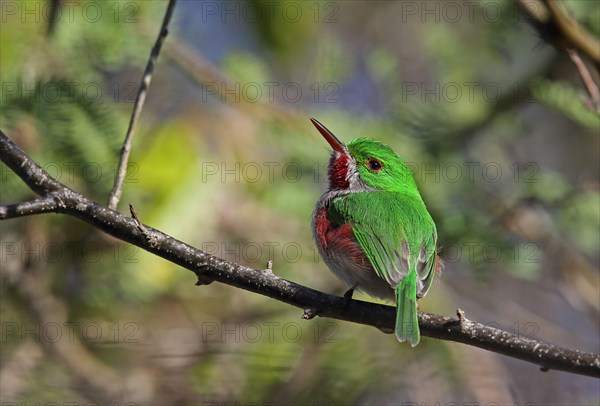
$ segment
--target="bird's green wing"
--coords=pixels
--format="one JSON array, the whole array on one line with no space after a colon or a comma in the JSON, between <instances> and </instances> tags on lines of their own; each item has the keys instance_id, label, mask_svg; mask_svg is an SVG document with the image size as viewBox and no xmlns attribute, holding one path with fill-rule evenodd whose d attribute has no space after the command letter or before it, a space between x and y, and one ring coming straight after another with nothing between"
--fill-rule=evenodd
<instances>
[{"instance_id":1,"label":"bird's green wing","mask_svg":"<svg viewBox=\"0 0 600 406\"><path fill-rule=\"evenodd\" d=\"M397 311L395 334L400 342L409 341L413 347L420 341L416 300L427 293L435 277L437 260L436 245L437 236L435 225L422 200L418 195L386 191L370 191L347 194L334 199L330 205L328 213L333 222L339 224L350 223L355 238L369 260L378 276L384 279L396 291Z\"/></svg>"},{"instance_id":2,"label":"bird's green wing","mask_svg":"<svg viewBox=\"0 0 600 406\"><path fill-rule=\"evenodd\" d=\"M413 268L416 275L416 293L418 297L424 296L429 289L435 276L436 260L436 243L437 237L435 225L424 204L419 196L387 191L372 191L347 194L333 199L329 207L329 215L333 222L339 224L348 223L352 224L353 234L378 275L389 283L395 289Z\"/></svg>"}]
</instances>

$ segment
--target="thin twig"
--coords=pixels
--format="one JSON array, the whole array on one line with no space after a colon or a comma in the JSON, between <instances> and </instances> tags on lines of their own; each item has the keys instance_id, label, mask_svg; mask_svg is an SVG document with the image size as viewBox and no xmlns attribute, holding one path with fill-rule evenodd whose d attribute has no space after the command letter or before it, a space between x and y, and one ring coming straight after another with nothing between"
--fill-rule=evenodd
<instances>
[{"instance_id":1,"label":"thin twig","mask_svg":"<svg viewBox=\"0 0 600 406\"><path fill-rule=\"evenodd\" d=\"M55 185L54 194L59 194L64 207L56 207L54 211L78 218L119 239L130 243L194 272L198 277L207 278L278 300L308 311L307 317L315 315L372 326L384 331L393 331L396 312L395 307L332 296L278 277L272 273L254 269L210 255L148 226L143 226L156 243L152 244L139 232L138 221L101 205L74 191L56 181L0 131L0 159L34 190L44 196L50 193L44 188L34 188L38 185ZM423 336L463 343L539 365L545 370L553 369L600 378L600 355L573 350L518 335L466 319L462 320L423 312L419 312L419 324Z\"/></svg>"},{"instance_id":2,"label":"thin twig","mask_svg":"<svg viewBox=\"0 0 600 406\"><path fill-rule=\"evenodd\" d=\"M131 142L136 129L138 120L144 105L148 89L151 82L155 64L160 52L163 43L168 33L168 26L175 8L176 0L169 0L169 1L159 34L151 51L149 59L142 77L139 91L136 98L125 139L121 149L117 171L114 184L108 199L108 207L115 211L121 197L124 180L126 176L129 157L131 149Z\"/></svg>"},{"instance_id":3,"label":"thin twig","mask_svg":"<svg viewBox=\"0 0 600 406\"><path fill-rule=\"evenodd\" d=\"M143 223L140 220L137 213L134 208L133 205L129 204L129 207L132 218L134 219L138 228L138 229L151 245L157 244L153 237L147 230Z\"/></svg>"},{"instance_id":4,"label":"thin twig","mask_svg":"<svg viewBox=\"0 0 600 406\"><path fill-rule=\"evenodd\" d=\"M579 73L579 75L585 87L589 97L588 103L590 108L596 112L596 113L600 114L600 92L598 86L594 81L587 67L581 59L577 50L573 49L567 49L567 53L571 60L575 65Z\"/></svg>"}]
</instances>

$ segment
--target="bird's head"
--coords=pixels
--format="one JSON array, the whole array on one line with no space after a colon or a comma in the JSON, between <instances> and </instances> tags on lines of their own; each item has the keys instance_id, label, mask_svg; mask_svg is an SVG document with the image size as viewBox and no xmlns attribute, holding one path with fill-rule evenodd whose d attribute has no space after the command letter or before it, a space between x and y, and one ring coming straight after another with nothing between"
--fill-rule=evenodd
<instances>
[{"instance_id":1,"label":"bird's head","mask_svg":"<svg viewBox=\"0 0 600 406\"><path fill-rule=\"evenodd\" d=\"M333 149L328 168L329 184L329 190L347 190L352 192L369 191L403 191L409 193L418 192L412 173L408 167L398 155L388 146L376 140L368 138L358 138L345 145L330 131L316 119L310 118L313 124Z\"/></svg>"}]
</instances>

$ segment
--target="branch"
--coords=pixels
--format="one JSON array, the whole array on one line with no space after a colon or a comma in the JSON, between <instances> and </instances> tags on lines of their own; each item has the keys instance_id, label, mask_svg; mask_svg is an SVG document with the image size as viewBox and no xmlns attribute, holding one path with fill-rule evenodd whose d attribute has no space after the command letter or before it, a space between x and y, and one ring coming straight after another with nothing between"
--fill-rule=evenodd
<instances>
[{"instance_id":1,"label":"branch","mask_svg":"<svg viewBox=\"0 0 600 406\"><path fill-rule=\"evenodd\" d=\"M579 55L583 55L592 61L597 70L600 71L600 42L591 34L578 24L574 18L562 12L556 0L519 0L518 4L521 10L528 16L530 24L536 29L543 40L551 44L559 50L567 54L575 66L589 96L586 103L590 109L600 115L600 94L597 85L594 81L588 69L581 59Z\"/></svg>"},{"instance_id":2,"label":"branch","mask_svg":"<svg viewBox=\"0 0 600 406\"><path fill-rule=\"evenodd\" d=\"M304 310L304 318L310 318L316 315L372 326L384 331L393 331L396 313L395 307L355 300L348 301L343 298L326 294L278 277L268 270L263 271L236 264L208 254L141 223L136 214L131 218L95 202L56 181L0 131L0 159L37 193L41 195L47 204L36 203L30 214L48 212L61 213L78 218L117 238L135 245L195 273L201 283L213 280L272 298L297 307ZM458 319L427 313L419 312L419 325L424 336L463 343L540 365L544 371L553 369L600 378L600 355L573 350L516 335L506 331L468 320L462 315ZM7 206L0 207L0 213L11 213ZM50 205L48 199L59 200L60 204Z\"/></svg>"},{"instance_id":3,"label":"branch","mask_svg":"<svg viewBox=\"0 0 600 406\"><path fill-rule=\"evenodd\" d=\"M54 197L50 196L41 199L4 206L0 206L0 220L10 219L15 218L38 214L55 212L57 207L60 203L59 196Z\"/></svg>"},{"instance_id":4,"label":"branch","mask_svg":"<svg viewBox=\"0 0 600 406\"><path fill-rule=\"evenodd\" d=\"M564 51L568 49L574 49L589 58L599 70L600 66L600 44L597 39L583 28L572 18L563 13L558 6L556 0L518 0L518 4L521 10L528 16L530 24L536 29L543 40L553 45L559 50Z\"/></svg>"},{"instance_id":5,"label":"branch","mask_svg":"<svg viewBox=\"0 0 600 406\"><path fill-rule=\"evenodd\" d=\"M597 67L600 67L600 44L595 37L580 26L575 19L567 15L560 10L557 0L545 0L545 3L549 10L553 21L560 30L563 36L564 45L562 43L563 50L574 48L578 50L592 60Z\"/></svg>"},{"instance_id":6,"label":"branch","mask_svg":"<svg viewBox=\"0 0 600 406\"><path fill-rule=\"evenodd\" d=\"M137 124L140 115L144 105L148 89L151 82L155 64L161 49L163 43L168 33L168 26L175 8L176 0L170 0L165 14L159 34L152 49L144 72L142 78L139 90L134 105L129 125L123 145L121 149L117 171L113 187L109 196L108 207L116 211L116 209L122 193L122 189L127 170L128 161L131 149L131 143Z\"/></svg>"}]
</instances>

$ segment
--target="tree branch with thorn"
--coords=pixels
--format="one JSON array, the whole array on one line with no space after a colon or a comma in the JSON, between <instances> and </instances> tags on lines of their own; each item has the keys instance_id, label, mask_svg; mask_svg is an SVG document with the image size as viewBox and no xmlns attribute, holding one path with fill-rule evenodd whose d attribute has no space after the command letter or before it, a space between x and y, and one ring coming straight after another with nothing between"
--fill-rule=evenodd
<instances>
[{"instance_id":1,"label":"tree branch with thorn","mask_svg":"<svg viewBox=\"0 0 600 406\"><path fill-rule=\"evenodd\" d=\"M385 332L393 331L396 313L394 307L330 295L279 277L271 272L254 269L210 255L149 226L142 224L134 209L129 217L100 204L69 188L53 178L0 131L0 160L24 181L41 198L33 202L0 206L0 219L5 220L26 216L53 213L59 213L77 218L116 238L134 245L193 272L201 283L216 281L268 297L302 309L304 318L326 317L371 326ZM566 348L518 335L490 326L468 320L459 314L459 319L419 311L418 319L422 335L437 339L462 343L539 365L544 370L553 369L600 378L600 355Z\"/></svg>"}]
</instances>

